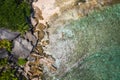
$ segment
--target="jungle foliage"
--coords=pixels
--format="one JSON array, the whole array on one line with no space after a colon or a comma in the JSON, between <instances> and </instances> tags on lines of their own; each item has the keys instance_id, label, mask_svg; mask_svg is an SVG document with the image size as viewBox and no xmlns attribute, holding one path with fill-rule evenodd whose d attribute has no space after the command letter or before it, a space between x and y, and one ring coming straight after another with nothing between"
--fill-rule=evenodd
<instances>
[{"instance_id":1,"label":"jungle foliage","mask_svg":"<svg viewBox=\"0 0 120 80\"><path fill-rule=\"evenodd\" d=\"M0 80L18 80L17 77L14 76L15 70L11 68L9 64L8 63L8 58L2 58L4 59L0 59Z\"/></svg>"},{"instance_id":2,"label":"jungle foliage","mask_svg":"<svg viewBox=\"0 0 120 80\"><path fill-rule=\"evenodd\" d=\"M29 17L30 13L30 5L25 1L27 0L22 1L24 0L0 0L0 28L5 28L10 29L15 31L24 32L27 30L28 30L29 27L27 23L27 17Z\"/></svg>"},{"instance_id":3,"label":"jungle foliage","mask_svg":"<svg viewBox=\"0 0 120 80\"><path fill-rule=\"evenodd\" d=\"M0 49L4 48L8 51L10 52L12 48L12 44L11 41L4 39L2 40L0 40Z\"/></svg>"}]
</instances>

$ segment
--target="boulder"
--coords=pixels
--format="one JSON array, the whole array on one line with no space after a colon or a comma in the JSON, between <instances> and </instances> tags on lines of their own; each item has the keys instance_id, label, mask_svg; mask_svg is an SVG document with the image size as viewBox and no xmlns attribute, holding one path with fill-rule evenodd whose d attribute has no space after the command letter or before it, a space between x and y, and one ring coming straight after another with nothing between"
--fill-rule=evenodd
<instances>
[{"instance_id":1,"label":"boulder","mask_svg":"<svg viewBox=\"0 0 120 80\"><path fill-rule=\"evenodd\" d=\"M33 48L32 44L30 44L32 43L22 38L19 37L17 38L13 41L14 46L12 50L12 54L21 58L27 58L32 50Z\"/></svg>"},{"instance_id":2,"label":"boulder","mask_svg":"<svg viewBox=\"0 0 120 80\"><path fill-rule=\"evenodd\" d=\"M31 42L33 43L31 44L35 46L37 42L37 38L33 35L31 31L27 32L24 34L24 37L25 39L30 41Z\"/></svg>"},{"instance_id":3,"label":"boulder","mask_svg":"<svg viewBox=\"0 0 120 80\"><path fill-rule=\"evenodd\" d=\"M3 48L4 49L0 49L0 59L3 58L8 57L8 51L7 50Z\"/></svg>"},{"instance_id":4,"label":"boulder","mask_svg":"<svg viewBox=\"0 0 120 80\"><path fill-rule=\"evenodd\" d=\"M4 39L13 40L21 34L17 32L11 32L10 30L4 29L0 29L0 39Z\"/></svg>"}]
</instances>

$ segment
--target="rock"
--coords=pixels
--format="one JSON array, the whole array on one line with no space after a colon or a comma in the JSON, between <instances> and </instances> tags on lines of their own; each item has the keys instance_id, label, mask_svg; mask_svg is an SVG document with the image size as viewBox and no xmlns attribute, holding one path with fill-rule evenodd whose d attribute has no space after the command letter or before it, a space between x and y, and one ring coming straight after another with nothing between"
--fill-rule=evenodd
<instances>
[{"instance_id":1,"label":"rock","mask_svg":"<svg viewBox=\"0 0 120 80\"><path fill-rule=\"evenodd\" d=\"M33 26L37 26L35 25L38 24L38 21L35 17L34 19L31 15L31 22Z\"/></svg>"},{"instance_id":2,"label":"rock","mask_svg":"<svg viewBox=\"0 0 120 80\"><path fill-rule=\"evenodd\" d=\"M3 58L8 57L8 51L5 50L7 49L2 48L4 49L0 49L0 59Z\"/></svg>"},{"instance_id":3,"label":"rock","mask_svg":"<svg viewBox=\"0 0 120 80\"><path fill-rule=\"evenodd\" d=\"M33 35L31 31L27 32L26 32L24 36L25 39L30 41L31 42L33 43L31 44L35 46L37 42L37 38Z\"/></svg>"},{"instance_id":4,"label":"rock","mask_svg":"<svg viewBox=\"0 0 120 80\"><path fill-rule=\"evenodd\" d=\"M13 55L15 55L22 58L27 58L29 55L33 48L32 44L30 43L32 42L29 42L26 40L22 38L19 37L13 41L14 46L12 50Z\"/></svg>"},{"instance_id":5,"label":"rock","mask_svg":"<svg viewBox=\"0 0 120 80\"><path fill-rule=\"evenodd\" d=\"M4 29L0 29L0 39L4 39L13 40L21 34L17 32L11 32L10 30Z\"/></svg>"},{"instance_id":6,"label":"rock","mask_svg":"<svg viewBox=\"0 0 120 80\"><path fill-rule=\"evenodd\" d=\"M16 64L18 60L18 57L12 54L10 56L9 54L8 61L11 62L15 63ZM14 68L15 66L13 63Z\"/></svg>"},{"instance_id":7,"label":"rock","mask_svg":"<svg viewBox=\"0 0 120 80\"><path fill-rule=\"evenodd\" d=\"M29 55L27 59L27 60L32 62L33 61L34 62L35 61L35 57L34 57L30 55Z\"/></svg>"}]
</instances>

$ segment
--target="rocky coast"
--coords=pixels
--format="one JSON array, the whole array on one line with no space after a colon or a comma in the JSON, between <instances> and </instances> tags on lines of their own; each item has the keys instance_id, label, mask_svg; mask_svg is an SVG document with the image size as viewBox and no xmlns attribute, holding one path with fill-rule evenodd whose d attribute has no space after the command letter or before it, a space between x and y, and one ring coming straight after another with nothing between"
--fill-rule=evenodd
<instances>
[{"instance_id":1,"label":"rocky coast","mask_svg":"<svg viewBox=\"0 0 120 80\"><path fill-rule=\"evenodd\" d=\"M88 63L84 63L87 65L83 65L85 59L86 62L86 58L90 56L96 52L102 51L107 52L107 50L113 49L112 46L119 46L119 43L118 38L120 37L113 37L119 35L116 32L120 33L117 31L120 27L117 27L113 28L114 24L111 24L111 26L107 26L107 22L110 22L109 20L110 20L117 24L117 22L113 21L115 17L110 17L106 15L101 15L105 13L100 13L99 11L104 12L104 8L105 9L109 11L113 9L109 8L107 9L103 6L106 6L118 3L120 1L104 0L39 0L33 1L35 0L30 0L31 10L32 11L28 21L30 26L30 29L22 35L21 36L19 32L13 32L9 30L5 29L0 29L0 40L6 40L6 39L12 42L12 48L11 52L6 51L5 49L1 49L0 52L0 58L2 58L9 57L9 61L13 63L10 64L17 70L17 76L19 75L24 76L26 80L78 80L83 78L78 77L85 73L84 72L79 74L79 72L77 73L76 68L81 71L88 65L92 64L92 62ZM18 63L19 58L21 59L25 59L26 61L24 65L17 65ZM115 14L112 16L118 16L118 15L116 10L116 14L112 13L108 14L110 15ZM85 78L84 80L88 80L90 79ZM104 23L104 20L108 21ZM112 30L113 34L110 34ZM78 75L76 78L75 74L76 74ZM71 75L74 78L70 78ZM96 13L92 12L96 11ZM106 25L105 27L102 25ZM73 72L74 74L70 74ZM72 71L75 70L76 72Z\"/></svg>"}]
</instances>

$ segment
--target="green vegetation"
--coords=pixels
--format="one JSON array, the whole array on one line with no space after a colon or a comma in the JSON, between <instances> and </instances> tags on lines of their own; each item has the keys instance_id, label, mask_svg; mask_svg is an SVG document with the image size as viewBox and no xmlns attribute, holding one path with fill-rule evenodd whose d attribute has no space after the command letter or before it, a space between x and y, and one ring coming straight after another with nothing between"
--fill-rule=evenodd
<instances>
[{"instance_id":1,"label":"green vegetation","mask_svg":"<svg viewBox=\"0 0 120 80\"><path fill-rule=\"evenodd\" d=\"M15 70L13 69L11 69L10 65L8 63L8 59L6 58L2 58L4 59L0 59L0 80L18 80L14 75ZM2 71L3 66L4 68Z\"/></svg>"},{"instance_id":2,"label":"green vegetation","mask_svg":"<svg viewBox=\"0 0 120 80\"><path fill-rule=\"evenodd\" d=\"M27 23L26 22L26 16L29 16L30 14L30 7L25 1L25 0L24 1L20 0L23 2L15 2L17 1L21 1L19 0L0 0L0 28L5 28L10 29L16 31L20 31L22 33L26 31L26 29L27 31L29 27Z\"/></svg>"},{"instance_id":3,"label":"green vegetation","mask_svg":"<svg viewBox=\"0 0 120 80\"><path fill-rule=\"evenodd\" d=\"M0 80L20 80L14 75L16 74L17 75L21 75L15 71L17 70L11 68L9 62L8 64L8 59L6 58L2 58L4 59L0 59ZM27 61L23 59L19 59L18 62L19 67L20 65L24 65L26 62ZM27 80L24 76L20 76L22 77L22 80ZM2 72L2 68L4 67L4 70Z\"/></svg>"},{"instance_id":4,"label":"green vegetation","mask_svg":"<svg viewBox=\"0 0 120 80\"><path fill-rule=\"evenodd\" d=\"M3 48L4 48L8 51L10 52L12 48L12 44L9 40L3 39L5 40L0 40L0 49Z\"/></svg>"},{"instance_id":5,"label":"green vegetation","mask_svg":"<svg viewBox=\"0 0 120 80\"><path fill-rule=\"evenodd\" d=\"M26 62L28 62L24 59L20 58L18 60L18 65L25 65Z\"/></svg>"},{"instance_id":6,"label":"green vegetation","mask_svg":"<svg viewBox=\"0 0 120 80\"><path fill-rule=\"evenodd\" d=\"M87 56L82 63L79 64L79 66L73 69L64 76L61 80L119 80L120 78L120 39L120 4L116 4L118 5L113 5L112 7L108 7L104 9L99 11L95 11L95 12L79 20L77 20L66 26L65 29L70 30L72 34L73 35L69 36L66 35L66 38L73 40L74 43L76 43L76 49L74 50L74 54L71 55L73 56L69 56L69 62L67 63L70 66L76 62L82 57L85 55L87 55ZM69 33L65 33L67 34ZM73 38L70 38L71 37Z\"/></svg>"},{"instance_id":7,"label":"green vegetation","mask_svg":"<svg viewBox=\"0 0 120 80\"><path fill-rule=\"evenodd\" d=\"M2 58L4 59L0 59L0 68L2 66L6 66L8 62L7 59L8 58Z\"/></svg>"},{"instance_id":8,"label":"green vegetation","mask_svg":"<svg viewBox=\"0 0 120 80\"><path fill-rule=\"evenodd\" d=\"M14 75L14 73L15 71L11 69L7 69L7 70L2 72L0 75L0 80L18 80Z\"/></svg>"}]
</instances>

